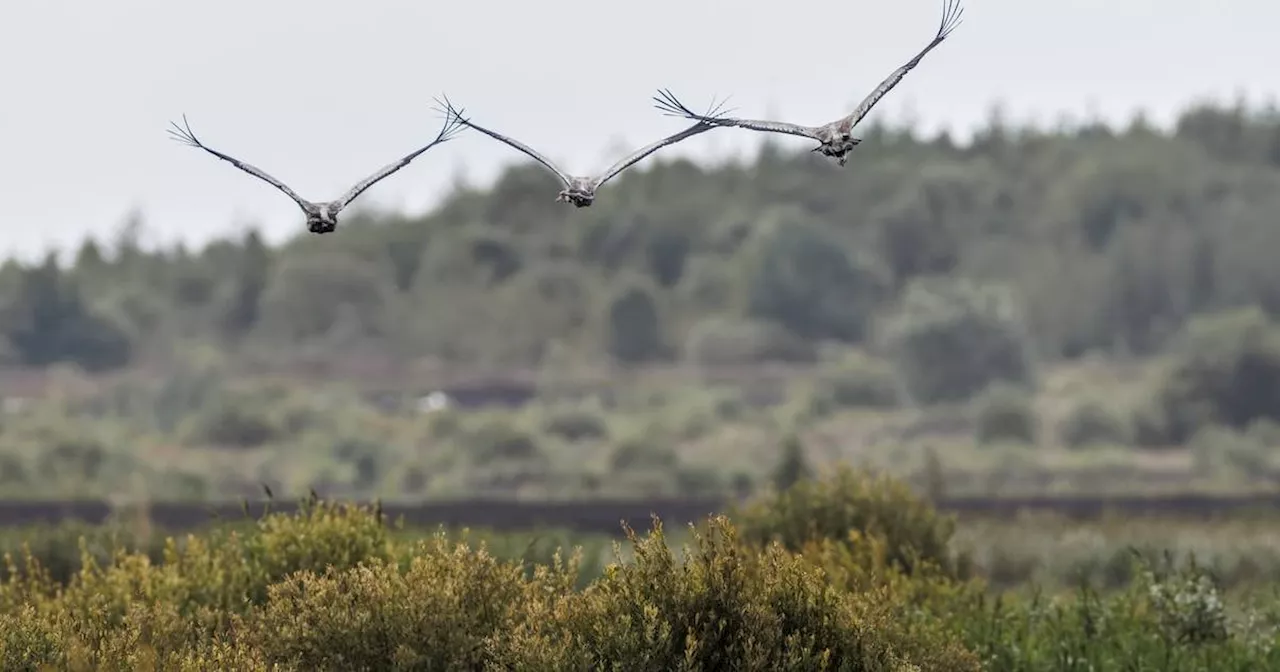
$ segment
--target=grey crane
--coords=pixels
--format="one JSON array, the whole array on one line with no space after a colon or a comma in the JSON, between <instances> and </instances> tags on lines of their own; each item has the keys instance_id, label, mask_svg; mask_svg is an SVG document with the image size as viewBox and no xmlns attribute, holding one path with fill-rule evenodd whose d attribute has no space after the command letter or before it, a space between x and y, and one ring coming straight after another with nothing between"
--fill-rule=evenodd
<instances>
[{"instance_id":1,"label":"grey crane","mask_svg":"<svg viewBox=\"0 0 1280 672\"><path fill-rule=\"evenodd\" d=\"M806 126L784 122L732 118L710 119L693 112L666 89L659 91L660 97L654 96L655 106L669 116L679 116L724 126L734 126L762 132L782 133L816 140L821 144L811 150L835 159L841 167L845 165L850 151L863 140L852 135L852 129L899 81L921 61L923 57L943 41L959 24L963 11L958 0L944 0L943 13L939 28L933 40L913 58L888 76L847 116L820 126Z\"/></svg>"},{"instance_id":2,"label":"grey crane","mask_svg":"<svg viewBox=\"0 0 1280 672\"><path fill-rule=\"evenodd\" d=\"M556 175L565 185L556 198L556 202L570 203L579 208L592 206L597 190L615 176L659 149L718 127L714 122L725 114L722 104L713 104L705 115L699 115L695 124L679 132L640 148L617 162L602 173L594 176L574 176L557 167L552 161L521 142L478 125L467 119L461 119L459 115L446 100L447 114L458 122L495 139L531 157Z\"/></svg>"},{"instance_id":3,"label":"grey crane","mask_svg":"<svg viewBox=\"0 0 1280 672\"><path fill-rule=\"evenodd\" d=\"M325 202L313 202L302 198L293 190L277 179L258 168L205 145L199 140L191 129L184 113L182 127L172 121L168 132L173 139L187 145L201 149L274 186L295 201L305 213L309 232L320 234L332 232L338 227L338 214L368 188L407 165L418 156L434 146L452 139L461 128L461 117L456 114L449 116L436 138L426 145L390 164L357 183L339 198Z\"/></svg>"}]
</instances>

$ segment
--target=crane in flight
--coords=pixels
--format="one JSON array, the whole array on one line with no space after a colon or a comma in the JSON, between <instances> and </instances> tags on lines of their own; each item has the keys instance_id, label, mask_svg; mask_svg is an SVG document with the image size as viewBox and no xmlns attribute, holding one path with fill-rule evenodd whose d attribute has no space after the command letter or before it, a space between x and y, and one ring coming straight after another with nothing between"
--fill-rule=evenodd
<instances>
[{"instance_id":1,"label":"crane in flight","mask_svg":"<svg viewBox=\"0 0 1280 672\"><path fill-rule=\"evenodd\" d=\"M451 139L463 128L460 113L456 111L450 115L434 140L422 147L388 165L357 183L337 199L323 202L315 202L304 199L284 183L258 168L203 144L193 132L184 113L182 126L172 122L168 132L173 139L186 145L201 149L272 185L294 200L305 213L308 231L318 234L333 232L338 227L338 214L367 189L407 165L418 156L435 146Z\"/></svg>"},{"instance_id":2,"label":"crane in flight","mask_svg":"<svg viewBox=\"0 0 1280 672\"><path fill-rule=\"evenodd\" d=\"M943 13L937 33L931 42L908 62L894 71L885 79L847 116L820 126L807 126L778 121L726 118L715 119L695 113L682 103L667 89L659 90L659 96L654 96L655 106L669 116L678 116L723 126L739 127L761 132L780 133L817 140L820 144L811 150L837 160L840 167L846 164L849 152L863 140L852 135L853 127L922 60L924 56L946 39L959 24L963 10L958 0L944 0Z\"/></svg>"}]
</instances>

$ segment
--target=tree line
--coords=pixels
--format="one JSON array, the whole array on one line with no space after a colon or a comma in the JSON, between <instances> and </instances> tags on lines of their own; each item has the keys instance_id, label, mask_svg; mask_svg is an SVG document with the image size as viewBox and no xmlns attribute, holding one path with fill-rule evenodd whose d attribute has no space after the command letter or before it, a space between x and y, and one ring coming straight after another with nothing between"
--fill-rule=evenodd
<instances>
[{"instance_id":1,"label":"tree line","mask_svg":"<svg viewBox=\"0 0 1280 672\"><path fill-rule=\"evenodd\" d=\"M618 179L615 196L588 210L566 209L546 199L549 177L535 165L512 166L487 190L458 185L435 210L421 217L359 214L335 236L300 235L276 249L254 232L203 247L144 250L136 243L137 220L113 241L86 239L71 264L6 262L0 273L0 362L31 368L69 362L91 371L109 371L154 354L202 343L230 353L332 353L336 358L365 350L406 358L431 357L463 365L551 367L570 362L741 364L817 361L828 346L856 346L896 362L912 396L921 401L964 398L996 378L1030 380L1038 366L1100 352L1116 358L1161 354L1194 317L1250 306L1268 317L1280 312L1280 226L1280 116L1271 110L1203 105L1187 109L1168 132L1137 117L1122 130L1098 124L1051 129L1017 128L995 116L967 142L874 124L847 168L838 170L808 152L766 144L757 160L705 169L685 160L657 160Z\"/></svg>"}]
</instances>

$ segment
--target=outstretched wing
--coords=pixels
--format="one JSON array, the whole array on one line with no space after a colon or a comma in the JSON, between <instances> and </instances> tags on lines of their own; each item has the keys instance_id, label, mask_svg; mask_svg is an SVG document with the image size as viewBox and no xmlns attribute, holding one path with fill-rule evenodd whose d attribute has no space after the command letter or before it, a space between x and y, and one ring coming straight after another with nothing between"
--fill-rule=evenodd
<instances>
[{"instance_id":1,"label":"outstretched wing","mask_svg":"<svg viewBox=\"0 0 1280 672\"><path fill-rule=\"evenodd\" d=\"M302 198L291 189L280 181L256 167L246 163L206 146L199 141L191 129L184 114L183 119L183 126L178 126L175 122L170 122L172 127L168 132L174 140L190 146L202 149L217 157L230 163L241 170L247 173L267 182L283 192L296 202L305 212L310 203Z\"/></svg>"},{"instance_id":2,"label":"outstretched wing","mask_svg":"<svg viewBox=\"0 0 1280 672\"><path fill-rule=\"evenodd\" d=\"M667 89L659 90L660 97L654 97L655 107L661 110L668 116L678 116L720 126L734 126L762 132L769 132L787 134L814 139L817 139L817 129L805 126L783 122L722 117L713 118L695 113L681 102Z\"/></svg>"},{"instance_id":3,"label":"outstretched wing","mask_svg":"<svg viewBox=\"0 0 1280 672\"><path fill-rule=\"evenodd\" d=\"M839 128L846 133L863 118L864 118L879 100L898 84L900 80L920 62L922 58L944 40L959 24L963 9L957 0L944 0L943 14L938 31L934 39L912 59L889 75L878 87L859 104L851 114L838 121Z\"/></svg>"},{"instance_id":4,"label":"outstretched wing","mask_svg":"<svg viewBox=\"0 0 1280 672\"><path fill-rule=\"evenodd\" d=\"M620 160L595 179L596 189L618 174L654 152L664 147L721 126L716 121L723 118L723 102L718 104L713 103L706 115L695 115L698 122L682 131L652 143L634 152L628 156Z\"/></svg>"},{"instance_id":5,"label":"outstretched wing","mask_svg":"<svg viewBox=\"0 0 1280 672\"><path fill-rule=\"evenodd\" d=\"M518 141L473 123L469 119L465 119L446 101L447 113L452 118L457 119L459 123L489 136L529 156L540 163L555 174L567 187L572 185L572 178L547 158L526 145Z\"/></svg>"},{"instance_id":6,"label":"outstretched wing","mask_svg":"<svg viewBox=\"0 0 1280 672\"><path fill-rule=\"evenodd\" d=\"M418 156L435 146L451 139L463 128L463 120L459 111L454 110L446 101L447 109L445 122L436 138L429 143L395 162L388 165L358 183L335 201L336 207L340 210L348 205L364 191L379 181L387 177L407 165Z\"/></svg>"}]
</instances>

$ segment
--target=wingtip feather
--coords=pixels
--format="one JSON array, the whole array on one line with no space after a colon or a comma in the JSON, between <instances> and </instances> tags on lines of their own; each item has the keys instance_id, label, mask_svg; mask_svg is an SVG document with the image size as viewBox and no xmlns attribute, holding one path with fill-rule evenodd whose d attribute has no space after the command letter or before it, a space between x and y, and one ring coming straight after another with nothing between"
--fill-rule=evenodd
<instances>
[{"instance_id":1,"label":"wingtip feather","mask_svg":"<svg viewBox=\"0 0 1280 672\"><path fill-rule=\"evenodd\" d=\"M937 39L944 39L960 25L964 9L961 4L961 0L944 0L943 13L937 35Z\"/></svg>"},{"instance_id":2,"label":"wingtip feather","mask_svg":"<svg viewBox=\"0 0 1280 672\"><path fill-rule=\"evenodd\" d=\"M180 126L174 121L170 119L169 123L172 128L166 129L171 139L193 147L203 147L191 129L185 113L181 116L183 124Z\"/></svg>"}]
</instances>

